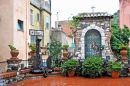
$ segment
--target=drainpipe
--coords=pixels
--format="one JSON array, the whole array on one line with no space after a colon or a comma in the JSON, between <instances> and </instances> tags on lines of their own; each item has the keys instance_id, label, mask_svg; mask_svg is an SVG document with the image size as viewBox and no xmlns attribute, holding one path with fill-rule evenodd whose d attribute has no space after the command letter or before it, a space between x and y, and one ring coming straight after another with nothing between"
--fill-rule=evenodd
<instances>
[{"instance_id":1,"label":"drainpipe","mask_svg":"<svg viewBox=\"0 0 130 86\"><path fill-rule=\"evenodd\" d=\"M26 44L25 42L26 48L26 67L28 67L27 56L28 55L27 52L27 48L28 44L27 46L28 42L27 44L28 41L27 36L27 28L28 30L27 25L27 9L28 5L27 7L28 3L27 5L28 0L26 0Z\"/></svg>"},{"instance_id":2,"label":"drainpipe","mask_svg":"<svg viewBox=\"0 0 130 86\"><path fill-rule=\"evenodd\" d=\"M57 24L56 28L58 29L58 11L57 14Z\"/></svg>"}]
</instances>

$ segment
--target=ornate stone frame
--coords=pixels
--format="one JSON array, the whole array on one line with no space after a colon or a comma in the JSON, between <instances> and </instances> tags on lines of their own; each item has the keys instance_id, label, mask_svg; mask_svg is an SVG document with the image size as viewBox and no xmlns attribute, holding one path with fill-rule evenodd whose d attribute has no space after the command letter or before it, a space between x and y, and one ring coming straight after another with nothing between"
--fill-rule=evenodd
<instances>
[{"instance_id":1,"label":"ornate stone frame","mask_svg":"<svg viewBox=\"0 0 130 86\"><path fill-rule=\"evenodd\" d=\"M101 45L105 45L105 39L106 39L104 31L101 27L96 26L95 24L91 24L91 25L86 28L85 27L82 31L81 42L81 59L85 59L85 46L84 42L85 38L85 35L88 30L94 29L98 31L99 31L99 32L101 35ZM102 52L102 57L106 58L104 56L104 52Z\"/></svg>"}]
</instances>

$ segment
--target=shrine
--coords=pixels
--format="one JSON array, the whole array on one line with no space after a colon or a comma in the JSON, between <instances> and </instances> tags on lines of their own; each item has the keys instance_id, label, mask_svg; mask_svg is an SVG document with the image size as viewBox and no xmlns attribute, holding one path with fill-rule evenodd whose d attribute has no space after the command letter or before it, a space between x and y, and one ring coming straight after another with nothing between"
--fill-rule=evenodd
<instances>
[{"instance_id":1,"label":"shrine","mask_svg":"<svg viewBox=\"0 0 130 86\"><path fill-rule=\"evenodd\" d=\"M108 12L92 12L90 13L81 13L76 16L77 19L79 19L79 27L76 28L78 28L76 32L76 37L75 41L77 49L76 50L76 54L79 60L80 59L84 59L88 57L101 57L105 59L112 60L110 59L115 59L114 56L114 55L111 49L110 44L110 38L112 33L111 28L111 20L113 16L112 15L107 13Z\"/></svg>"}]
</instances>

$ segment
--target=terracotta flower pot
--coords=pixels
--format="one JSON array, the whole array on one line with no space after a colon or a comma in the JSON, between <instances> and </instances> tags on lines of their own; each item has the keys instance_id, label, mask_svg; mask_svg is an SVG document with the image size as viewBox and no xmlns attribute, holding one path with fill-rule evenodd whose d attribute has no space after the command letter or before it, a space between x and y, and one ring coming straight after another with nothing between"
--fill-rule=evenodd
<instances>
[{"instance_id":1,"label":"terracotta flower pot","mask_svg":"<svg viewBox=\"0 0 130 86\"><path fill-rule=\"evenodd\" d=\"M112 79L113 78L119 78L119 72L113 72L115 71L111 72Z\"/></svg>"},{"instance_id":2,"label":"terracotta flower pot","mask_svg":"<svg viewBox=\"0 0 130 86\"><path fill-rule=\"evenodd\" d=\"M130 68L128 68L128 72L130 73Z\"/></svg>"},{"instance_id":3,"label":"terracotta flower pot","mask_svg":"<svg viewBox=\"0 0 130 86\"><path fill-rule=\"evenodd\" d=\"M17 57L19 53L19 51L17 50L11 50L10 52L12 57Z\"/></svg>"},{"instance_id":4,"label":"terracotta flower pot","mask_svg":"<svg viewBox=\"0 0 130 86\"><path fill-rule=\"evenodd\" d=\"M68 74L69 77L74 77L75 72L73 71L69 71Z\"/></svg>"},{"instance_id":5,"label":"terracotta flower pot","mask_svg":"<svg viewBox=\"0 0 130 86\"><path fill-rule=\"evenodd\" d=\"M62 60L68 60L67 55L68 55L68 51L63 51L63 56Z\"/></svg>"},{"instance_id":6,"label":"terracotta flower pot","mask_svg":"<svg viewBox=\"0 0 130 86\"><path fill-rule=\"evenodd\" d=\"M120 50L120 55L121 53L122 58L126 58L126 57L128 53L128 51L126 50Z\"/></svg>"},{"instance_id":7,"label":"terracotta flower pot","mask_svg":"<svg viewBox=\"0 0 130 86\"><path fill-rule=\"evenodd\" d=\"M36 53L36 51L30 51L31 55L32 54Z\"/></svg>"}]
</instances>

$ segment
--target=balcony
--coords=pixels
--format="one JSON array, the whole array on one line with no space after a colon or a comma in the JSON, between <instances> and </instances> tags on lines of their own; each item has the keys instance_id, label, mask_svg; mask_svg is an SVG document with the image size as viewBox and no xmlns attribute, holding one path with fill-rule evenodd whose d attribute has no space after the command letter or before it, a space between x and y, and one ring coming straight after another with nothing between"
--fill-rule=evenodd
<instances>
[{"instance_id":1,"label":"balcony","mask_svg":"<svg viewBox=\"0 0 130 86\"><path fill-rule=\"evenodd\" d=\"M50 14L51 10L51 5L48 3L44 1L42 1L41 4L41 9L43 9L49 12Z\"/></svg>"}]
</instances>

